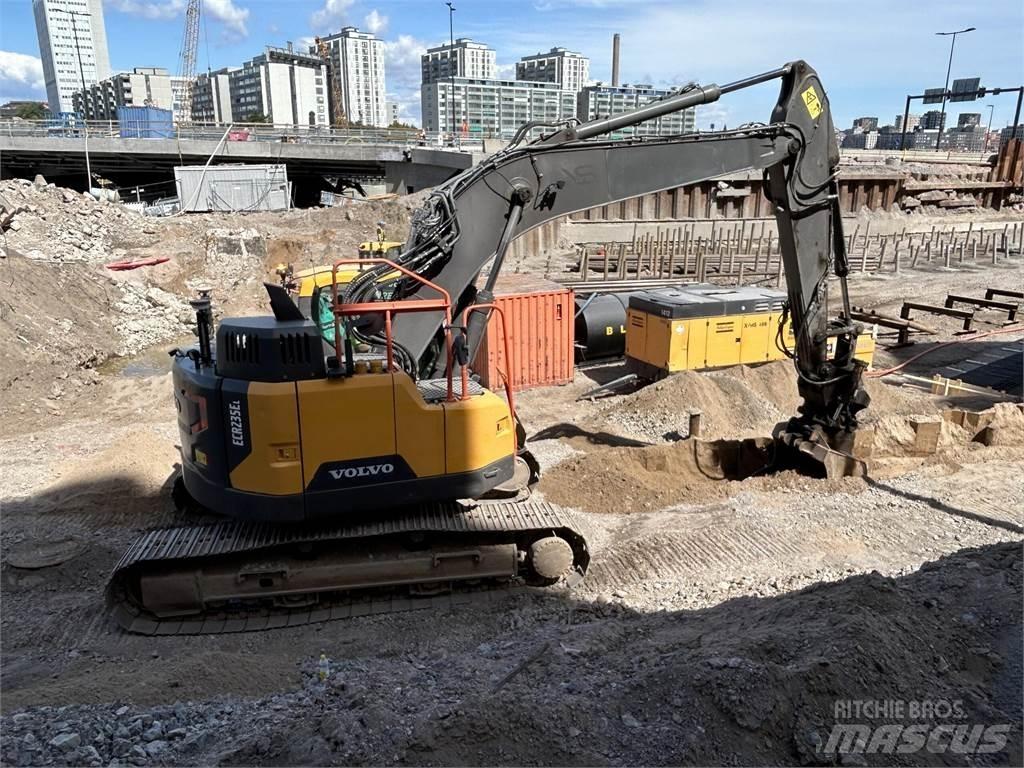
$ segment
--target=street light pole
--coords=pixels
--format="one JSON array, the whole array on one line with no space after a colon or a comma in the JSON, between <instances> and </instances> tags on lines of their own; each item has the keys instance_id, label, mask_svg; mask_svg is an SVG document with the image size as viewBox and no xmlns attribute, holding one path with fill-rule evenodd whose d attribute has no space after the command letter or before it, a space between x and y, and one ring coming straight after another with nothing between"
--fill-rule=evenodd
<instances>
[{"instance_id":1,"label":"street light pole","mask_svg":"<svg viewBox=\"0 0 1024 768\"><path fill-rule=\"evenodd\" d=\"M983 146L986 153L989 149L989 142L994 111L994 104L986 105L990 112Z\"/></svg>"},{"instance_id":2,"label":"street light pole","mask_svg":"<svg viewBox=\"0 0 1024 768\"><path fill-rule=\"evenodd\" d=\"M446 4L449 10L450 32L450 49L449 54L450 86L449 109L451 115L452 135L451 137L453 146L455 142L456 128L455 103L455 76L454 55L455 57L453 26L453 14L456 9L449 0Z\"/></svg>"},{"instance_id":3,"label":"street light pole","mask_svg":"<svg viewBox=\"0 0 1024 768\"><path fill-rule=\"evenodd\" d=\"M962 30L951 32L939 32L934 34L941 36L952 36L951 46L946 78L945 86L942 99L940 121L936 145L936 151L940 150L940 145L943 132L945 125L945 108L949 85L949 80L950 76L956 37L956 35L976 30L973 26Z\"/></svg>"},{"instance_id":4,"label":"street light pole","mask_svg":"<svg viewBox=\"0 0 1024 768\"><path fill-rule=\"evenodd\" d=\"M71 17L71 21L79 67L82 92L83 118L83 130L87 179L86 191L87 195L91 189L91 171L88 144L88 122L86 108L86 86L84 76L84 70L75 19L76 16L89 16L90 14L67 10L62 8L54 8L52 9L67 14Z\"/></svg>"}]
</instances>

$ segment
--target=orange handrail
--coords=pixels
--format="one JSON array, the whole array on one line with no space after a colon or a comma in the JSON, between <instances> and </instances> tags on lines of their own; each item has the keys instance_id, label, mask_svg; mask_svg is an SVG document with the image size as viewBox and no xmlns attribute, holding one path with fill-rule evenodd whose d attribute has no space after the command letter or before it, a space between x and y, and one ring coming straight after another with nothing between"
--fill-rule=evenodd
<instances>
[{"instance_id":1,"label":"orange handrail","mask_svg":"<svg viewBox=\"0 0 1024 768\"><path fill-rule=\"evenodd\" d=\"M388 371L393 371L392 314L401 312L444 311L445 324L447 396L446 401L454 401L452 374L451 302L449 292L420 275L386 258L375 257L355 259L349 258L335 261L332 267L332 311L334 315L335 333L334 345L336 358L340 361L342 356L340 325L341 317L375 313L383 313L385 321L386 350ZM399 301L377 302L364 302L352 304L339 304L337 279L338 267L347 264L384 264L423 285L436 291L441 295L441 299L407 299Z\"/></svg>"}]
</instances>

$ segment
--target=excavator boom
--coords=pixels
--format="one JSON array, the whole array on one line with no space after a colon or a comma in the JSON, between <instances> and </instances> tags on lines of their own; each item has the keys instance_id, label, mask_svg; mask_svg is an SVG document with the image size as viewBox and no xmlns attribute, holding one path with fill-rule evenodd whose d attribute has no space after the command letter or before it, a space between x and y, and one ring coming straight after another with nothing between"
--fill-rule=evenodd
<instances>
[{"instance_id":1,"label":"excavator boom","mask_svg":"<svg viewBox=\"0 0 1024 768\"><path fill-rule=\"evenodd\" d=\"M804 401L800 422L790 425L798 441L823 428L817 442L838 441L855 426L855 413L868 402L860 386L861 364L853 358L859 327L851 322L846 285L847 266L835 177L839 159L827 94L813 68L800 60L774 70L722 86L691 86L673 96L627 113L581 125L569 123L527 144L521 139L539 125L526 124L510 146L438 187L415 218L401 262L459 299L457 309L488 301L510 241L525 232L567 214L740 171L763 170L776 219L788 294L787 310L796 338L794 357ZM663 114L717 101L722 95L776 80L780 82L780 95L768 123L751 123L729 132L612 141L604 136ZM438 345L444 319L438 314L397 318L393 330L396 345L403 350L412 374L439 375L446 363ZM468 320L469 359L473 359L486 326L487 314L478 310ZM827 284L830 276L839 280L841 308L837 318L829 318ZM370 272L352 284L345 300L354 300L380 276ZM427 298L430 291L408 284L405 296ZM477 289L478 277L490 262L490 272L482 291ZM829 338L836 338L836 353L828 355Z\"/></svg>"}]
</instances>

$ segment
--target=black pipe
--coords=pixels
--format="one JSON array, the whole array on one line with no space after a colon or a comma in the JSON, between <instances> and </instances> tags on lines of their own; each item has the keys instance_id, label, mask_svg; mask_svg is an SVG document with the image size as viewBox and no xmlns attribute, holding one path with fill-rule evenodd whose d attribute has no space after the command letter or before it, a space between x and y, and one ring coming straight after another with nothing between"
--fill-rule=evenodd
<instances>
[{"instance_id":1,"label":"black pipe","mask_svg":"<svg viewBox=\"0 0 1024 768\"><path fill-rule=\"evenodd\" d=\"M621 293L593 294L589 297L577 295L575 301L577 309L574 326L574 339L579 360L591 360L610 357L621 357L625 350L625 330L630 296L642 294L646 291L631 291Z\"/></svg>"}]
</instances>

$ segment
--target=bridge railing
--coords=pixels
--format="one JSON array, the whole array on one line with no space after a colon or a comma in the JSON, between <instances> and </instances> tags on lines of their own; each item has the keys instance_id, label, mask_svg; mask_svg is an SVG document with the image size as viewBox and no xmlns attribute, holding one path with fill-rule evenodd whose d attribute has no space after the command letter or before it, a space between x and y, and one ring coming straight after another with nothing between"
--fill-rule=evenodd
<instances>
[{"instance_id":1,"label":"bridge railing","mask_svg":"<svg viewBox=\"0 0 1024 768\"><path fill-rule=\"evenodd\" d=\"M0 121L0 136L21 137L84 138L87 132L88 138L155 138L189 140L220 141L227 131L227 139L232 142L255 141L306 144L351 145L364 144L456 150L481 150L483 137L472 135L457 135L453 141L450 133L397 129L369 128L361 127L339 128L258 123L234 123L229 130L227 124L197 123L177 125L170 128L157 124L142 129L151 136L122 136L118 120L69 121L8 119Z\"/></svg>"}]
</instances>

